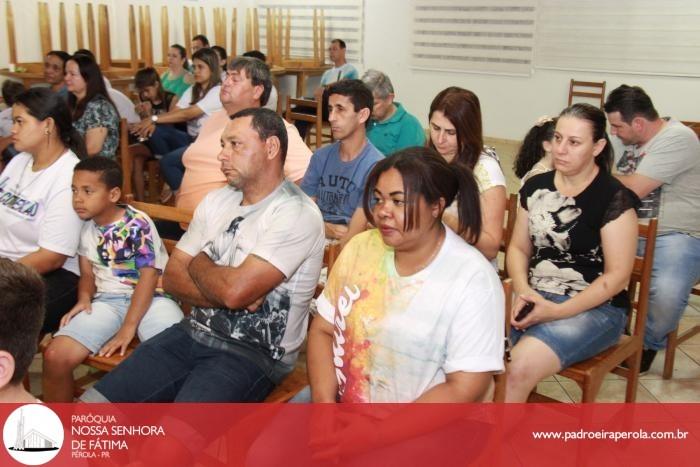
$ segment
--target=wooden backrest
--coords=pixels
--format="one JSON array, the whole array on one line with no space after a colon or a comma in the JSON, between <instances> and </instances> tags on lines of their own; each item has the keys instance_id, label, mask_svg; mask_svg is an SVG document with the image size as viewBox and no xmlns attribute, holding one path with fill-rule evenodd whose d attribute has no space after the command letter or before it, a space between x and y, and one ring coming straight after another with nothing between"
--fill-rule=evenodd
<instances>
[{"instance_id":1,"label":"wooden backrest","mask_svg":"<svg viewBox=\"0 0 700 467\"><path fill-rule=\"evenodd\" d=\"M332 268L340 253L341 248L339 243L332 243L327 245L324 250L323 265L327 267L329 275Z\"/></svg>"},{"instance_id":2,"label":"wooden backrest","mask_svg":"<svg viewBox=\"0 0 700 467\"><path fill-rule=\"evenodd\" d=\"M145 213L153 220L159 220L176 222L182 224L188 224L191 222L193 213L191 211L182 209L175 207L157 204L134 201L132 195L126 196L126 201L135 208ZM162 237L162 241L169 254L173 251L178 241Z\"/></svg>"},{"instance_id":3,"label":"wooden backrest","mask_svg":"<svg viewBox=\"0 0 700 467\"><path fill-rule=\"evenodd\" d=\"M506 253L511 239L517 215L518 207L518 193L511 193L507 201L503 235L499 251ZM499 271L499 275L502 279L508 277L507 269L504 257L504 268Z\"/></svg>"},{"instance_id":4,"label":"wooden backrest","mask_svg":"<svg viewBox=\"0 0 700 467\"><path fill-rule=\"evenodd\" d=\"M639 224L638 232L640 238L646 239L644 251L642 256L636 256L632 273L628 286L629 298L632 308L636 311L633 328L631 321L633 317L633 313L629 313L628 320L628 324L634 336L643 336L646 325L650 286L658 222L657 218L651 218L648 224Z\"/></svg>"},{"instance_id":5,"label":"wooden backrest","mask_svg":"<svg viewBox=\"0 0 700 467\"><path fill-rule=\"evenodd\" d=\"M316 150L322 146L322 128L323 124L322 117L322 101L309 100L305 99L298 99L287 96L286 105L286 112L285 119L290 123L294 123L294 121L304 121L314 123L316 128ZM313 110L313 114L297 112L295 112L292 106L296 108L305 108Z\"/></svg>"},{"instance_id":6,"label":"wooden backrest","mask_svg":"<svg viewBox=\"0 0 700 467\"><path fill-rule=\"evenodd\" d=\"M128 128L128 124L125 118L120 118L119 135L119 143L118 154L123 176L122 195L125 198L133 193L132 179L133 165L133 157L129 151Z\"/></svg>"},{"instance_id":7,"label":"wooden backrest","mask_svg":"<svg viewBox=\"0 0 700 467\"><path fill-rule=\"evenodd\" d=\"M504 357L504 364L507 370L507 363L510 359L510 355L509 351L510 345L509 341L510 329L510 313L512 306L513 291L511 279L507 278L502 281L505 299L504 314L505 312L504 333L504 346L505 350ZM502 373L494 376L495 386L493 401L496 402L505 402L506 382L506 370Z\"/></svg>"},{"instance_id":8,"label":"wooden backrest","mask_svg":"<svg viewBox=\"0 0 700 467\"><path fill-rule=\"evenodd\" d=\"M571 79L568 100L568 106L572 105L574 97L580 97L599 100L599 109L603 109L606 84L606 81L599 82L579 81ZM584 90L579 89L584 87Z\"/></svg>"}]
</instances>

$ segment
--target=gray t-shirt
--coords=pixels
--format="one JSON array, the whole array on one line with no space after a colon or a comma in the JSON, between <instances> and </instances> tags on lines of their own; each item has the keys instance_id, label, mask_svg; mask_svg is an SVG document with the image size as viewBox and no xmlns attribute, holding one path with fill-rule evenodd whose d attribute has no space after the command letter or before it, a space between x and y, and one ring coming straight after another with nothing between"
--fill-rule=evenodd
<instances>
[{"instance_id":1,"label":"gray t-shirt","mask_svg":"<svg viewBox=\"0 0 700 467\"><path fill-rule=\"evenodd\" d=\"M676 120L670 119L660 132L642 147L623 146L618 138L613 139L615 150L617 171L622 174L637 173L661 182L661 186L653 191L642 200L643 205L638 212L639 218L659 217L659 233L682 232L700 238L700 143L697 136L692 130Z\"/></svg>"},{"instance_id":2,"label":"gray t-shirt","mask_svg":"<svg viewBox=\"0 0 700 467\"><path fill-rule=\"evenodd\" d=\"M243 309L207 308L194 307L188 319L193 328L197 329L207 345L225 348L222 344L229 343L231 347L245 347L260 355L293 366L306 333L309 305L319 280L324 248L324 227L321 214L315 204L294 184L286 180L264 199L253 205L241 206L242 192L227 186L209 193L198 206L188 230L177 245L178 249L192 256L205 252L217 265L237 267L251 254L265 260L285 275L283 282L267 294L263 304L254 313Z\"/></svg>"}]
</instances>

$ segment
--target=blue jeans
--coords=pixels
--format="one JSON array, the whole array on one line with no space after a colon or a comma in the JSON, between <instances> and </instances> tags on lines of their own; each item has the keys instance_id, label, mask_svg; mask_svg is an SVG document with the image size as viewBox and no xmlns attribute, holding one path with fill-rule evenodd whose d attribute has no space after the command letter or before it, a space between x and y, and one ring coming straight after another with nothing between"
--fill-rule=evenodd
<instances>
[{"instance_id":1,"label":"blue jeans","mask_svg":"<svg viewBox=\"0 0 700 467\"><path fill-rule=\"evenodd\" d=\"M577 362L582 361L594 356L618 342L626 324L626 309L604 303L594 308L570 317L536 324L522 331L511 327L511 342L514 347L522 336L534 337L546 344L559 358L562 368L566 368ZM544 298L555 303L562 303L571 298L564 295L558 295L537 290Z\"/></svg>"},{"instance_id":2,"label":"blue jeans","mask_svg":"<svg viewBox=\"0 0 700 467\"><path fill-rule=\"evenodd\" d=\"M184 146L168 153L163 156L160 161L160 171L166 183L170 186L173 191L178 191L184 177L185 169L182 159L185 152L188 146Z\"/></svg>"},{"instance_id":3,"label":"blue jeans","mask_svg":"<svg viewBox=\"0 0 700 467\"><path fill-rule=\"evenodd\" d=\"M87 402L255 402L264 400L275 386L260 368L249 360L236 354L211 348L194 341L181 326L176 324L138 346L131 356L104 377L92 388L84 393L80 400Z\"/></svg>"},{"instance_id":4,"label":"blue jeans","mask_svg":"<svg viewBox=\"0 0 700 467\"><path fill-rule=\"evenodd\" d=\"M644 340L644 348L658 350L665 348L666 344L666 335L677 327L687 305L691 289L700 278L700 239L681 233L658 234L656 241L650 289L647 324ZM638 254L644 253L645 239L640 239Z\"/></svg>"},{"instance_id":5,"label":"blue jeans","mask_svg":"<svg viewBox=\"0 0 700 467\"><path fill-rule=\"evenodd\" d=\"M188 133L178 129L171 125L157 125L155 130L146 143L154 155L165 155L179 148L188 146L192 141L192 139Z\"/></svg>"}]
</instances>

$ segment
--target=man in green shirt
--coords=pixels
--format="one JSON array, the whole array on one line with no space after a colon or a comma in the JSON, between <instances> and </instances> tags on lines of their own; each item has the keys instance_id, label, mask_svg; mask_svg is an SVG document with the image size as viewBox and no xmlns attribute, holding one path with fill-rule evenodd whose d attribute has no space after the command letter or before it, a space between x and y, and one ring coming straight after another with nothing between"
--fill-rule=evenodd
<instances>
[{"instance_id":1,"label":"man in green shirt","mask_svg":"<svg viewBox=\"0 0 700 467\"><path fill-rule=\"evenodd\" d=\"M369 126L367 130L367 137L377 149L386 156L404 148L408 147L425 145L425 133L423 128L416 117L406 111L400 103L394 101L394 88L388 76L377 70L369 70L363 75L362 80L368 88L372 91L374 99L374 105Z\"/></svg>"}]
</instances>

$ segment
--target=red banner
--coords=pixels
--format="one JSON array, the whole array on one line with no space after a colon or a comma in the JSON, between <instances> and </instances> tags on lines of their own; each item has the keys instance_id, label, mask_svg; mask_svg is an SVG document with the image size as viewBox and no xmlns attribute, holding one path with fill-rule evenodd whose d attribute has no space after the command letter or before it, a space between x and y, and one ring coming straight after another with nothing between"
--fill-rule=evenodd
<instances>
[{"instance_id":1,"label":"red banner","mask_svg":"<svg viewBox=\"0 0 700 467\"><path fill-rule=\"evenodd\" d=\"M4 449L0 450L0 465L97 466L283 466L287 467L325 465L382 466L454 466L473 465L496 466L660 466L697 466L700 462L700 404L454 404L369 404L365 405L241 404L34 404L25 405L0 404L0 421L3 425Z\"/></svg>"}]
</instances>

